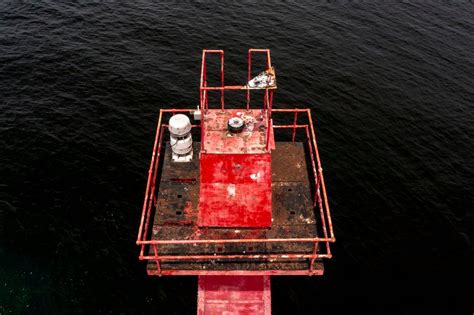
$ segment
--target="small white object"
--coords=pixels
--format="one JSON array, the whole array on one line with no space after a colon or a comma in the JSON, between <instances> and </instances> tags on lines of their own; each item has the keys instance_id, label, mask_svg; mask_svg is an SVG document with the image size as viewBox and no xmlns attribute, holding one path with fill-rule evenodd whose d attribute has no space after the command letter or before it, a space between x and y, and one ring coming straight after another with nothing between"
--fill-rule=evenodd
<instances>
[{"instance_id":1,"label":"small white object","mask_svg":"<svg viewBox=\"0 0 474 315\"><path fill-rule=\"evenodd\" d=\"M275 76L273 68L269 68L271 69L262 72L255 77L249 81L248 80L247 86L251 88L258 89L262 89L275 86Z\"/></svg>"},{"instance_id":2,"label":"small white object","mask_svg":"<svg viewBox=\"0 0 474 315\"><path fill-rule=\"evenodd\" d=\"M260 173L258 171L257 173L251 174L250 177L252 180L256 180L260 177Z\"/></svg>"},{"instance_id":3,"label":"small white object","mask_svg":"<svg viewBox=\"0 0 474 315\"><path fill-rule=\"evenodd\" d=\"M236 188L235 184L229 184L227 188L228 195L230 198L235 197L236 192Z\"/></svg>"},{"instance_id":4,"label":"small white object","mask_svg":"<svg viewBox=\"0 0 474 315\"><path fill-rule=\"evenodd\" d=\"M172 160L175 162L188 162L192 160L193 155L191 129L191 125L189 117L183 114L176 114L171 117L169 121L170 141L172 152Z\"/></svg>"},{"instance_id":5,"label":"small white object","mask_svg":"<svg viewBox=\"0 0 474 315\"><path fill-rule=\"evenodd\" d=\"M201 120L201 112L199 108L199 106L196 108L198 109L193 112L194 120Z\"/></svg>"}]
</instances>

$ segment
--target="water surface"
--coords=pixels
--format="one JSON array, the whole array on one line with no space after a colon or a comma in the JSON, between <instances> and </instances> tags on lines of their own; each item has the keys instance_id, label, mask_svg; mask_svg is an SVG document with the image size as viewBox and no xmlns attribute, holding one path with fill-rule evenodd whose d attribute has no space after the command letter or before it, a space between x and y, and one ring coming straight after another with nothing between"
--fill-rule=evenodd
<instances>
[{"instance_id":1,"label":"water surface","mask_svg":"<svg viewBox=\"0 0 474 315\"><path fill-rule=\"evenodd\" d=\"M0 284L0 314L133 313L183 314L195 312L197 287L195 277L147 278L135 240L159 107L193 107L197 105L201 48L226 49L227 83L239 84L244 76L246 50L251 47L271 49L279 86L273 105L278 108L309 107L313 109L337 240L333 260L327 263L324 278L289 277L272 279L273 314L304 313L327 314L473 313L472 296L473 234L474 40L474 6L470 3L315 4L311 2L259 3L155 3L151 1L31 1L7 1L0 3Z\"/></svg>"}]
</instances>

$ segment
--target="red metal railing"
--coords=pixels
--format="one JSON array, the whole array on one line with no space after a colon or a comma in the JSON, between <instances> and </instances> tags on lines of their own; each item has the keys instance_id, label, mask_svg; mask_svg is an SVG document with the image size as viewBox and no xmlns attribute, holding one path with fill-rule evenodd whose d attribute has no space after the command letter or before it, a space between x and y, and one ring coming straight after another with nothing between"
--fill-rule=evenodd
<instances>
[{"instance_id":1,"label":"red metal railing","mask_svg":"<svg viewBox=\"0 0 474 315\"><path fill-rule=\"evenodd\" d=\"M223 111L225 108L225 103L224 94L226 90L246 90L246 109L250 110L251 90L256 88L250 88L246 85L225 85L224 76L224 50L212 50L204 49L202 53L201 71L200 78L200 108L203 121L209 108L209 104L208 91L221 91L220 106ZM207 77L207 60L208 54L218 54L220 58L220 86L208 86ZM268 129L267 127L266 142L266 150L269 151L269 145L271 126L271 118L273 98L273 94L276 87L266 87L264 89L263 108L265 112ZM247 82L251 80L252 76L252 58L255 53L262 53L266 55L265 64L266 70L272 69L271 57L269 49L252 49L254 48L248 50L247 62L248 62ZM205 135L201 128L201 151L203 147Z\"/></svg>"},{"instance_id":2,"label":"red metal railing","mask_svg":"<svg viewBox=\"0 0 474 315\"><path fill-rule=\"evenodd\" d=\"M224 80L224 50L212 50L204 49L202 53L202 58L200 80L200 108L204 113L208 108L208 91L221 91L221 97L220 102L221 108L223 111L225 102L224 97L225 90L246 90L246 108L250 109L251 90L257 88L250 88L246 85L230 85L226 86ZM218 54L220 58L220 72L221 86L208 86L207 79L207 54ZM266 60L266 70L270 70L272 67L271 58L269 49L248 49L248 63L247 82L251 80L252 76L252 58L254 53L261 53L265 54ZM274 87L262 88L265 90L263 104L264 102L264 109L268 109L271 110L272 106Z\"/></svg>"},{"instance_id":3,"label":"red metal railing","mask_svg":"<svg viewBox=\"0 0 474 315\"><path fill-rule=\"evenodd\" d=\"M161 261L170 260L183 260L250 259L270 259L275 260L298 259L309 259L310 263L308 272L301 271L299 274L315 274L314 264L317 259L332 258L330 245L335 239L322 169L316 139L316 135L312 120L310 109L271 109L271 113L278 113L293 122L292 124L273 124L273 129L290 129L292 133L292 139L294 143L297 130L303 130L305 135L311 160L311 166L314 177L314 201L313 205L315 210L319 209L320 225L318 230L322 230L322 234L311 238L232 239L219 239L209 240L201 239L179 240L154 240L148 239L151 215L157 203L155 190L163 138L167 125L162 124L164 114L173 114L181 112L191 113L194 109L161 109L159 116L152 157L148 174L148 178L137 241L140 246L139 260L155 260L157 267L157 274L173 274L161 270L160 265ZM228 255L223 254L215 255L159 255L159 245L183 245L218 244L237 243L241 244L250 243L284 243L313 243L312 252L307 254L284 253L280 254L250 254ZM145 255L145 249L149 245L153 250L153 255ZM297 124L299 115L306 119L306 123ZM264 274L283 274L285 272L269 271ZM190 270L179 274L193 274ZM325 244L323 253L319 244ZM201 128L198 124L192 128ZM205 274L212 274L211 271Z\"/></svg>"}]
</instances>

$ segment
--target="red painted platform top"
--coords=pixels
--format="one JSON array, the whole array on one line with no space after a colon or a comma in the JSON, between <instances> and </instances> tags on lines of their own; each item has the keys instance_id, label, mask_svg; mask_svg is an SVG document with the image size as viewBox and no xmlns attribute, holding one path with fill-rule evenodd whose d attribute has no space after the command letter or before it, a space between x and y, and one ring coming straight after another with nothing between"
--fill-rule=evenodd
<instances>
[{"instance_id":1,"label":"red painted platform top","mask_svg":"<svg viewBox=\"0 0 474 315\"><path fill-rule=\"evenodd\" d=\"M207 153L225 153L229 154L262 153L268 152L266 145L266 135L268 122L265 111L258 109L227 109L223 110L219 109L207 109L202 126L205 139L203 150ZM245 129L240 133L234 134L228 131L227 122L231 117L241 117L245 122Z\"/></svg>"},{"instance_id":2,"label":"red painted platform top","mask_svg":"<svg viewBox=\"0 0 474 315\"><path fill-rule=\"evenodd\" d=\"M271 202L271 156L267 147L268 129L268 119L266 110L252 109L214 109L206 111L202 125L204 138L203 148L200 159L200 187L198 225L212 227L270 227L272 215ZM228 120L234 117L240 117L244 122L243 132L233 133L228 130Z\"/></svg>"},{"instance_id":3,"label":"red painted platform top","mask_svg":"<svg viewBox=\"0 0 474 315\"><path fill-rule=\"evenodd\" d=\"M270 280L269 276L200 276L198 286L198 315L209 314L213 314L244 315L248 314L257 315L271 315L271 295Z\"/></svg>"},{"instance_id":4,"label":"red painted platform top","mask_svg":"<svg viewBox=\"0 0 474 315\"><path fill-rule=\"evenodd\" d=\"M271 181L271 154L201 154L200 167L201 176L200 185L199 206L198 225L214 227L271 227L272 214Z\"/></svg>"}]
</instances>

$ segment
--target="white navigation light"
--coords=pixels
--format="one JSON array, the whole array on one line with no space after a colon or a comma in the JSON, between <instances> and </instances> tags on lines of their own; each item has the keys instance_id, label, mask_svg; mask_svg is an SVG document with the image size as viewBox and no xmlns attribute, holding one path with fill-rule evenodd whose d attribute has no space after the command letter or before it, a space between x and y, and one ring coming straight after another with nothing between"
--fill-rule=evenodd
<instances>
[{"instance_id":1,"label":"white navigation light","mask_svg":"<svg viewBox=\"0 0 474 315\"><path fill-rule=\"evenodd\" d=\"M176 162L188 162L192 160L193 154L192 142L191 129L191 124L190 120L186 115L182 114L176 114L171 117L169 121L170 143L172 151L172 160Z\"/></svg>"}]
</instances>

